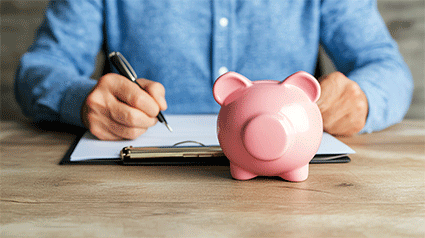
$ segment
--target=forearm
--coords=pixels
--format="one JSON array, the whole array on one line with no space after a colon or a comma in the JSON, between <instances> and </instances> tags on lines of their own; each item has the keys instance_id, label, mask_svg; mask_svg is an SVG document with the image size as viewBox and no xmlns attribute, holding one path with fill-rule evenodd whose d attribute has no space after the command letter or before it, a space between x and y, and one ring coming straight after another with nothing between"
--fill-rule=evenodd
<instances>
[{"instance_id":1,"label":"forearm","mask_svg":"<svg viewBox=\"0 0 425 238\"><path fill-rule=\"evenodd\" d=\"M16 98L25 115L37 121L59 121L81 126L80 111L85 98L96 82L89 78L94 69L95 59L102 41L102 6L100 2L77 0L68 1L64 0L50 2L43 22L37 32L36 40L27 52L21 59L15 80L15 90Z\"/></svg>"},{"instance_id":2,"label":"forearm","mask_svg":"<svg viewBox=\"0 0 425 238\"><path fill-rule=\"evenodd\" d=\"M413 81L410 72L398 50L396 42L391 37L379 13L374 0L342 1L326 0L322 8L323 13L321 39L325 49L331 58L338 70L357 83L366 95L369 109L366 123L361 132L369 132L381 130L400 121L404 116L410 104L413 90Z\"/></svg>"},{"instance_id":3,"label":"forearm","mask_svg":"<svg viewBox=\"0 0 425 238\"><path fill-rule=\"evenodd\" d=\"M80 112L83 101L96 82L86 77L80 76L68 68L49 64L50 61L45 58L42 61L38 59L43 54L35 54L28 53L22 57L20 66L17 72L15 82L15 92L16 98L25 115L37 122L42 121L59 121L75 125L82 126L80 116Z\"/></svg>"},{"instance_id":4,"label":"forearm","mask_svg":"<svg viewBox=\"0 0 425 238\"><path fill-rule=\"evenodd\" d=\"M409 69L405 66L403 62L392 60L382 62L376 63L371 63L365 67L359 68L351 72L347 75L350 79L357 82L365 94L368 100L368 115L365 126L360 133L378 131L386 128L401 121L409 108L413 92L413 81Z\"/></svg>"}]
</instances>

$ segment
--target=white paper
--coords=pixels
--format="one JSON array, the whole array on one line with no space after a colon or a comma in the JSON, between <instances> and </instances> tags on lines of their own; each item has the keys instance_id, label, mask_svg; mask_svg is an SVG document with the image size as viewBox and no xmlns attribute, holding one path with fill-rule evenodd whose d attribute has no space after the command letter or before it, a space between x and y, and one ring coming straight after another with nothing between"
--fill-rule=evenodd
<instances>
[{"instance_id":1,"label":"white paper","mask_svg":"<svg viewBox=\"0 0 425 238\"><path fill-rule=\"evenodd\" d=\"M78 143L70 157L70 161L80 161L96 159L118 159L120 151L127 146L139 147L144 146L172 146L177 143L184 141L196 141L208 146L215 146L219 145L216 132L217 115L164 115L168 123L173 129L173 132L169 132L167 128L162 123L158 123L153 127L149 128L146 133L134 140L112 141L100 141L89 132L85 133ZM347 154L355 153L352 149L328 133L324 133L321 144L317 153L319 155L324 155ZM185 145L196 145L193 142Z\"/></svg>"}]
</instances>

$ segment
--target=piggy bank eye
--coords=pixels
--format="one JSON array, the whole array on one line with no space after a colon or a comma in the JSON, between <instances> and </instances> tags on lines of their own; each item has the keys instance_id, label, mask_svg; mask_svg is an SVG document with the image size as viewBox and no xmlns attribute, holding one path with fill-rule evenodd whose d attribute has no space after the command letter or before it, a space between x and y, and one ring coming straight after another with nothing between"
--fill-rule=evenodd
<instances>
[{"instance_id":1,"label":"piggy bank eye","mask_svg":"<svg viewBox=\"0 0 425 238\"><path fill-rule=\"evenodd\" d=\"M213 94L216 101L221 105L223 105L225 100L231 94L239 89L240 89L252 86L252 82L248 79L242 75L235 72L228 72L219 77L216 81L213 87Z\"/></svg>"}]
</instances>

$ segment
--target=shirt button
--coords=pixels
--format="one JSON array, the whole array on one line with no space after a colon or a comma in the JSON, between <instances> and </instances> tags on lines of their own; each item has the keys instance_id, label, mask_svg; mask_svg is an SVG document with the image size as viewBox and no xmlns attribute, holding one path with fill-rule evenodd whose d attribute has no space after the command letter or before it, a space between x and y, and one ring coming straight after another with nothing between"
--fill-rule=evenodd
<instances>
[{"instance_id":1,"label":"shirt button","mask_svg":"<svg viewBox=\"0 0 425 238\"><path fill-rule=\"evenodd\" d=\"M226 17L224 17L219 20L219 24L223 27L226 27L228 25L229 21Z\"/></svg>"},{"instance_id":2,"label":"shirt button","mask_svg":"<svg viewBox=\"0 0 425 238\"><path fill-rule=\"evenodd\" d=\"M219 71L219 75L221 75L227 73L229 71L228 68L227 68L223 66L224 67L220 67L218 73Z\"/></svg>"}]
</instances>

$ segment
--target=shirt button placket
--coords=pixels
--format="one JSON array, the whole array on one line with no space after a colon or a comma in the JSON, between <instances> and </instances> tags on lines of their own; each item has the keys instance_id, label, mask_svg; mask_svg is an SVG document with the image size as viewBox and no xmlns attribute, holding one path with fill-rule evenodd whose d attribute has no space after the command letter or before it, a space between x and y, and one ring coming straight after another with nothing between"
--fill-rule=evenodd
<instances>
[{"instance_id":1,"label":"shirt button placket","mask_svg":"<svg viewBox=\"0 0 425 238\"><path fill-rule=\"evenodd\" d=\"M221 28L220 30L223 31L223 40L222 44L223 50L225 53L222 54L223 59L222 60L222 65L218 70L219 77L220 76L229 71L227 67L225 66L227 62L229 52L227 49L229 45L228 42L228 31L227 27L229 22L228 18L224 17L223 17L219 19L219 24Z\"/></svg>"},{"instance_id":2,"label":"shirt button placket","mask_svg":"<svg viewBox=\"0 0 425 238\"><path fill-rule=\"evenodd\" d=\"M230 48L229 35L229 18L225 16L229 16L229 2L226 0L219 0L215 2L214 23L215 27L214 34L214 39L213 46L214 44L213 62L213 74L215 79L221 75L229 71L228 67L230 67L229 63L230 63L229 46Z\"/></svg>"}]
</instances>

